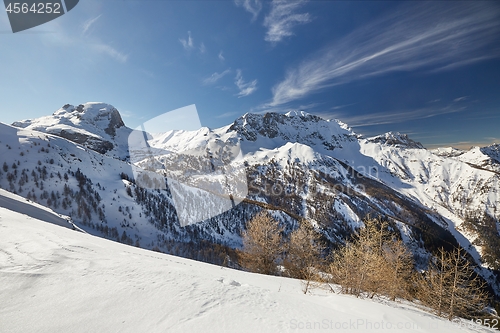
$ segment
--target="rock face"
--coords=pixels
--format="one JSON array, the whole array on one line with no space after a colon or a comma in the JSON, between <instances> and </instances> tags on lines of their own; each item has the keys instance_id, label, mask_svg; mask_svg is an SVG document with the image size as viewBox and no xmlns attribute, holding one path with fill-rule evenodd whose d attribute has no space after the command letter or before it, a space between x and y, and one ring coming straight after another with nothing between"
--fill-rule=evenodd
<instances>
[{"instance_id":1,"label":"rock face","mask_svg":"<svg viewBox=\"0 0 500 333\"><path fill-rule=\"evenodd\" d=\"M109 116L109 122L108 126L105 130L106 133L114 137L116 134L116 129L121 127L125 125L118 110L117 110L113 108L110 113Z\"/></svg>"},{"instance_id":2,"label":"rock face","mask_svg":"<svg viewBox=\"0 0 500 333\"><path fill-rule=\"evenodd\" d=\"M102 154L106 153L114 148L113 142L98 139L84 134L71 132L67 132L66 130L61 130L57 135L84 146Z\"/></svg>"},{"instance_id":3,"label":"rock face","mask_svg":"<svg viewBox=\"0 0 500 333\"><path fill-rule=\"evenodd\" d=\"M258 138L262 138L273 139L273 141L279 141L315 145L319 145L328 150L333 150L337 148L342 148L342 142L349 141L355 141L357 137L355 133L345 124L337 120L325 120L317 116L300 111L293 111L286 114L271 113L267 113L263 115L255 114L247 114L235 120L233 124L228 128L228 132L233 131L248 141L257 142Z\"/></svg>"},{"instance_id":4,"label":"rock face","mask_svg":"<svg viewBox=\"0 0 500 333\"><path fill-rule=\"evenodd\" d=\"M498 163L500 163L500 144L493 144L493 145L481 148L481 152L497 162Z\"/></svg>"},{"instance_id":5,"label":"rock face","mask_svg":"<svg viewBox=\"0 0 500 333\"><path fill-rule=\"evenodd\" d=\"M124 123L118 110L110 104L91 102L74 106L70 104L65 105L51 115L35 119L19 121L12 124L14 126L38 131L56 135L82 145L97 152L119 158L124 160L128 154L123 138L130 133L131 129L127 128Z\"/></svg>"}]
</instances>

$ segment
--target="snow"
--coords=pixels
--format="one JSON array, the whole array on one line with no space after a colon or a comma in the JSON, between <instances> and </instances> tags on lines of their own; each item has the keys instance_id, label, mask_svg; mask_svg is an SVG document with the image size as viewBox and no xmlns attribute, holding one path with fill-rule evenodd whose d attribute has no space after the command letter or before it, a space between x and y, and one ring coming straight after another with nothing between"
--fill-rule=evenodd
<instances>
[{"instance_id":1,"label":"snow","mask_svg":"<svg viewBox=\"0 0 500 333\"><path fill-rule=\"evenodd\" d=\"M353 229L362 227L364 224L359 218L345 202L339 199L335 199L334 202L333 208L345 218L349 223Z\"/></svg>"},{"instance_id":2,"label":"snow","mask_svg":"<svg viewBox=\"0 0 500 333\"><path fill-rule=\"evenodd\" d=\"M247 114L237 119L232 125L212 130L205 128L195 131L172 131L156 135L148 143L157 152L188 152L193 155L202 156L206 153L206 148L215 153L226 150L230 147L242 152L243 159L250 164L268 164L272 159L283 166L290 162L299 162L311 169L317 168L332 158L343 161L362 174L387 185L422 205L429 207L441 206L452 215L459 226L464 214L464 202L468 202L467 208L472 211L486 211L493 215L500 199L495 189L498 188L498 178L494 173L500 171L500 166L493 161L499 150L497 146L482 148L476 147L467 152L445 147L430 152L404 134L390 132L372 138L364 139L355 134L347 125L337 120L328 121L302 111L291 111L284 115L276 114L259 115L255 114ZM327 172L334 174L342 173L343 167L336 166Z\"/></svg>"},{"instance_id":3,"label":"snow","mask_svg":"<svg viewBox=\"0 0 500 333\"><path fill-rule=\"evenodd\" d=\"M27 215L32 218L72 229L76 228L69 217L59 214L46 207L30 201L10 192L0 189L0 207L8 209L12 211Z\"/></svg>"},{"instance_id":4,"label":"snow","mask_svg":"<svg viewBox=\"0 0 500 333\"><path fill-rule=\"evenodd\" d=\"M466 151L452 147L441 147L429 151L439 156L455 157L460 155L464 153Z\"/></svg>"},{"instance_id":5,"label":"snow","mask_svg":"<svg viewBox=\"0 0 500 333\"><path fill-rule=\"evenodd\" d=\"M139 167L146 167L150 157L156 158L155 168L164 170L163 160L170 155L183 154L204 158L210 153L239 170L244 160L250 164L266 164L273 159L283 166L290 162L299 162L310 168L321 167L333 158L347 163L358 172L375 179L428 207L440 205L457 217L462 216L465 200L471 200L467 208L493 213L499 202L499 194L493 190L499 185L494 172L500 168L492 162L498 151L498 146L491 146L488 150L476 148L464 153L449 149L430 151L410 148L419 146L405 135L398 133L388 133L369 139L362 139L345 124L337 120L328 121L301 111L290 112L285 115L271 113L265 115L247 114L237 119L233 124L214 130L205 127L194 131L175 130L148 136L146 143L143 133L131 130L123 126L116 129L116 135L113 139L103 130L109 122L108 115L115 109L110 105L102 103L85 103L79 109L72 106L66 106L47 117L15 123L26 130L41 129L48 133L54 128L101 138L113 142L116 148L105 154L111 157L125 158L130 143L130 161ZM343 174L343 166L326 167L328 174ZM203 182L219 181L207 173ZM106 173L117 168L110 163L104 168ZM21 132L25 137L40 135L33 131L29 133ZM102 176L97 174L92 180L101 182ZM83 171L90 164L81 162ZM202 181L197 181L188 185L199 185ZM88 160L77 154L77 159ZM99 163L96 157L92 163Z\"/></svg>"},{"instance_id":6,"label":"snow","mask_svg":"<svg viewBox=\"0 0 500 333\"><path fill-rule=\"evenodd\" d=\"M255 161L256 164L260 161L275 159L285 165L287 161L299 161L306 164L316 161L321 159L321 155L317 153L310 147L304 144L287 142L282 146L272 149L261 149L252 154L248 154L247 156L250 160Z\"/></svg>"},{"instance_id":7,"label":"snow","mask_svg":"<svg viewBox=\"0 0 500 333\"><path fill-rule=\"evenodd\" d=\"M120 160L102 155L89 149L81 149L81 146L60 137L27 129L21 129L0 123L0 154L4 161L9 161L9 166L16 161L20 162L18 172L22 169L33 170L39 166L37 162L39 159L47 169L48 174L53 173L55 178L48 178L44 183L44 188L48 193L55 192L64 193L64 184L75 185L76 181L70 177L68 182L57 177L58 172L62 175L70 170L75 171L80 168L85 175L89 177L95 185L102 184L101 188L95 187L106 206L105 212L107 221L106 225L110 228L117 227L120 235L124 229L130 235L138 234L141 244L150 244L160 232L156 227L147 221L143 209L126 193L126 189L120 177L120 172L132 174L131 166L127 163ZM124 213L119 211L119 207L131 207L131 227L121 228L120 225L124 219ZM25 195L31 190L39 199L43 191L29 182L21 194ZM59 206L57 213L69 215L78 207L76 202L72 202L66 210ZM81 224L81 220L77 218L74 222L87 232L95 234L95 230ZM40 148L47 148L50 143L50 154L40 152ZM4 176L4 183L0 182L3 188L9 188ZM100 223L96 215L94 215L94 221ZM48 159L53 159L54 163L50 164ZM25 207L19 204L22 212ZM2 191L6 197L9 192ZM42 204L36 206L42 208ZM22 202L27 202L24 198ZM35 217L40 218L37 214Z\"/></svg>"},{"instance_id":8,"label":"snow","mask_svg":"<svg viewBox=\"0 0 500 333\"><path fill-rule=\"evenodd\" d=\"M127 138L132 130L126 127L115 123L115 134L111 135L105 130L109 126L112 118L112 114L117 111L112 105L99 102L87 102L76 107L68 104L57 110L51 115L38 118L19 121L12 123L13 126L26 129L63 136L61 133L76 135L88 138L87 143L89 145L95 144L94 140L97 142L108 142L112 143L113 148L107 152L107 156L123 159L127 158Z\"/></svg>"},{"instance_id":9,"label":"snow","mask_svg":"<svg viewBox=\"0 0 500 333\"><path fill-rule=\"evenodd\" d=\"M304 296L299 280L248 273L158 253L124 245L50 224L4 208L0 208L0 320L3 332L250 332L291 332L340 330L348 332L385 331L389 328L404 332L495 332L484 327L458 325L425 312L409 304L377 300L365 300L316 289Z\"/></svg>"},{"instance_id":10,"label":"snow","mask_svg":"<svg viewBox=\"0 0 500 333\"><path fill-rule=\"evenodd\" d=\"M371 142L376 142L384 144L389 145L397 146L402 148L406 148L423 149L424 147L419 143L409 139L407 135L397 132L387 132L387 133L370 138L366 139Z\"/></svg>"},{"instance_id":11,"label":"snow","mask_svg":"<svg viewBox=\"0 0 500 333\"><path fill-rule=\"evenodd\" d=\"M499 164L500 162L500 144L494 144L492 145L487 147L483 147L481 150L482 152L498 162Z\"/></svg>"}]
</instances>

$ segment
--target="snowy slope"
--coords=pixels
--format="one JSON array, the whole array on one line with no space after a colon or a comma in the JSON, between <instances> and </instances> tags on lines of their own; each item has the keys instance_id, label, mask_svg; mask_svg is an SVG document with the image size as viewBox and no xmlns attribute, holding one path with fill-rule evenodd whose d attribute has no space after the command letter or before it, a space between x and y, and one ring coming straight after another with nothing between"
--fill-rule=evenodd
<instances>
[{"instance_id":1,"label":"snowy slope","mask_svg":"<svg viewBox=\"0 0 500 333\"><path fill-rule=\"evenodd\" d=\"M129 236L145 244L157 239L158 229L147 220L143 207L135 202L126 192L128 182L120 178L120 173L132 174L129 163L103 155L60 137L28 129L21 129L0 123L0 164L5 164L0 173L0 187L49 207L58 213L71 217L75 224L91 233L103 235L94 226L110 229L114 228L120 236L125 230ZM107 237L117 239L110 233ZM94 224L92 229L90 223Z\"/></svg>"},{"instance_id":2,"label":"snowy slope","mask_svg":"<svg viewBox=\"0 0 500 333\"><path fill-rule=\"evenodd\" d=\"M433 153L439 156L450 157L456 157L466 152L463 150L452 147L440 147L435 149L429 150Z\"/></svg>"},{"instance_id":3,"label":"snowy slope","mask_svg":"<svg viewBox=\"0 0 500 333\"><path fill-rule=\"evenodd\" d=\"M418 142L411 140L406 134L402 134L398 132L392 133L394 132L389 132L382 135L376 136L368 139L368 141L376 143L381 143L381 144L394 146L402 148L408 148L423 149L424 147Z\"/></svg>"},{"instance_id":4,"label":"snowy slope","mask_svg":"<svg viewBox=\"0 0 500 333\"><path fill-rule=\"evenodd\" d=\"M282 332L340 330L348 332L396 331L401 332L495 332L484 327L457 325L424 312L410 305L376 300L367 300L315 290L310 294L304 295L297 280L248 273L153 252L112 242L33 219L4 208L0 208L0 311L1 332L218 332Z\"/></svg>"},{"instance_id":5,"label":"snowy slope","mask_svg":"<svg viewBox=\"0 0 500 333\"><path fill-rule=\"evenodd\" d=\"M20 196L14 194L10 192L0 189L0 207L22 214L34 219L50 223L72 229L81 230L74 225L69 217L59 214L48 208L39 204L26 200Z\"/></svg>"},{"instance_id":6,"label":"snowy slope","mask_svg":"<svg viewBox=\"0 0 500 333\"><path fill-rule=\"evenodd\" d=\"M25 128L19 128L0 123L0 187L43 205L51 208L58 213L71 217L75 224L89 233L151 249L157 246L168 252L169 241L183 242L205 240L237 246L240 242L238 231L248 218L236 220L230 215L226 216L223 223L201 222L187 228L181 225L168 190L159 191L148 190L134 184L132 165L128 162L101 154L82 145L57 136ZM199 206L189 204L189 210L197 212L213 209L211 202L198 202Z\"/></svg>"},{"instance_id":7,"label":"snowy slope","mask_svg":"<svg viewBox=\"0 0 500 333\"><path fill-rule=\"evenodd\" d=\"M500 172L500 155L499 153L500 149L500 145L494 145L486 147L473 147L468 151L461 155L456 158L477 167L498 172Z\"/></svg>"}]
</instances>

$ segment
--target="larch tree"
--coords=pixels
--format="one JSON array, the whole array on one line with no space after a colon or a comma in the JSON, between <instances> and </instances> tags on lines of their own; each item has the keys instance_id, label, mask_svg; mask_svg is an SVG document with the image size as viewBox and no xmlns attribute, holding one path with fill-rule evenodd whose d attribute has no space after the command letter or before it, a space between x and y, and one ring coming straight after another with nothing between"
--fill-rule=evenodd
<instances>
[{"instance_id":1,"label":"larch tree","mask_svg":"<svg viewBox=\"0 0 500 333\"><path fill-rule=\"evenodd\" d=\"M243 240L243 251L240 255L240 260L243 267L251 271L269 275L276 274L278 270L277 267L283 251L282 237L283 229L276 220L271 217L267 212L263 211L250 220L247 224L246 231L244 231L242 236Z\"/></svg>"},{"instance_id":2,"label":"larch tree","mask_svg":"<svg viewBox=\"0 0 500 333\"><path fill-rule=\"evenodd\" d=\"M322 259L322 253L325 247L321 239L321 234L315 230L312 224L308 221L302 221L297 229L292 232L286 245L286 255L283 261L283 265L288 276L300 279L304 281L304 286L303 290L306 294L312 282L320 280L318 270L321 265Z\"/></svg>"},{"instance_id":3,"label":"larch tree","mask_svg":"<svg viewBox=\"0 0 500 333\"><path fill-rule=\"evenodd\" d=\"M397 298L411 299L412 298L410 294L411 284L414 278L414 264L412 255L401 240L397 240L384 245L383 253L387 269L385 273L387 282L385 285L384 292L393 302Z\"/></svg>"},{"instance_id":4,"label":"larch tree","mask_svg":"<svg viewBox=\"0 0 500 333\"><path fill-rule=\"evenodd\" d=\"M448 252L443 249L439 250L437 255L432 258L427 271L422 277L420 281L419 292L419 298L428 306L434 309L437 315L446 317L450 320L458 316L463 317L470 317L481 313L488 304L488 295L484 288L484 283L476 273L470 263L465 257L465 252L460 248L456 248L452 252Z\"/></svg>"},{"instance_id":5,"label":"larch tree","mask_svg":"<svg viewBox=\"0 0 500 333\"><path fill-rule=\"evenodd\" d=\"M359 297L365 294L371 297L378 295L384 295L394 299L401 297L407 297L408 279L413 273L413 259L400 240L396 239L390 231L386 222L370 219L364 221L365 227L360 229L352 241L348 242L334 253L332 262L329 268L329 272L332 278L332 282L340 284L342 293L352 294Z\"/></svg>"}]
</instances>

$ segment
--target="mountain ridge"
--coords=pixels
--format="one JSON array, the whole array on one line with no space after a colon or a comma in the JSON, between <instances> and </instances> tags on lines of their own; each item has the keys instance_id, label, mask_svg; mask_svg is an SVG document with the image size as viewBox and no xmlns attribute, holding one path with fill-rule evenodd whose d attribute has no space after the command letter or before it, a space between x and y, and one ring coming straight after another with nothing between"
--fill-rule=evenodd
<instances>
[{"instance_id":1,"label":"mountain ridge","mask_svg":"<svg viewBox=\"0 0 500 333\"><path fill-rule=\"evenodd\" d=\"M20 164L16 176L10 164L0 179L1 187L30 196L61 213L72 216L76 224L88 231L102 236L151 248L156 246L168 252L172 241L186 242L204 240L236 247L241 246L241 234L246 222L260 210L275 207L274 215L285 227L285 233L297 228L297 216L318 224L331 244L340 242L362 224L363 218L368 214L382 216L391 221L413 252L423 260L440 237L468 249L476 264L482 265L484 276L491 276L487 268L498 269L500 265L489 259L485 262L481 255L496 245L484 243L481 229L471 229L466 221L473 217L479 219L487 215L499 223L499 176L488 169L497 167L495 160L478 149L473 155L464 153L447 156L426 149L403 134L390 132L373 138L363 138L340 121L330 121L302 112L291 112L287 114L244 114L231 124L217 129L203 128L196 131L172 131L147 135L146 145L135 150L128 146L128 135L133 131L119 121L112 106L88 102L83 114L69 106L44 119L14 123L20 126L2 129L1 142L11 142L6 146L0 145L4 158ZM83 130L113 144L113 149L102 152L95 148L92 140L71 143L55 140L53 134L68 140L55 120L59 119L77 132ZM137 169L160 175L160 190L142 188ZM225 207L219 198L202 189L208 187L222 190L227 198L236 198L240 192L243 200L237 206L229 200ZM44 179L44 190L39 184L45 167L49 173L70 174L68 182L58 177ZM40 157L32 148L40 145L51 152L40 165L36 160ZM45 187L60 193L61 197L47 198ZM105 131L113 121L117 133L113 137ZM161 177L174 178L176 183L161 184ZM233 192L245 181L249 191ZM179 219L189 215L194 222L182 223ZM92 210L97 198L101 199L98 209ZM36 129L49 134L41 139ZM67 195L66 210L61 205ZM28 175L33 171L37 177Z\"/></svg>"}]
</instances>

